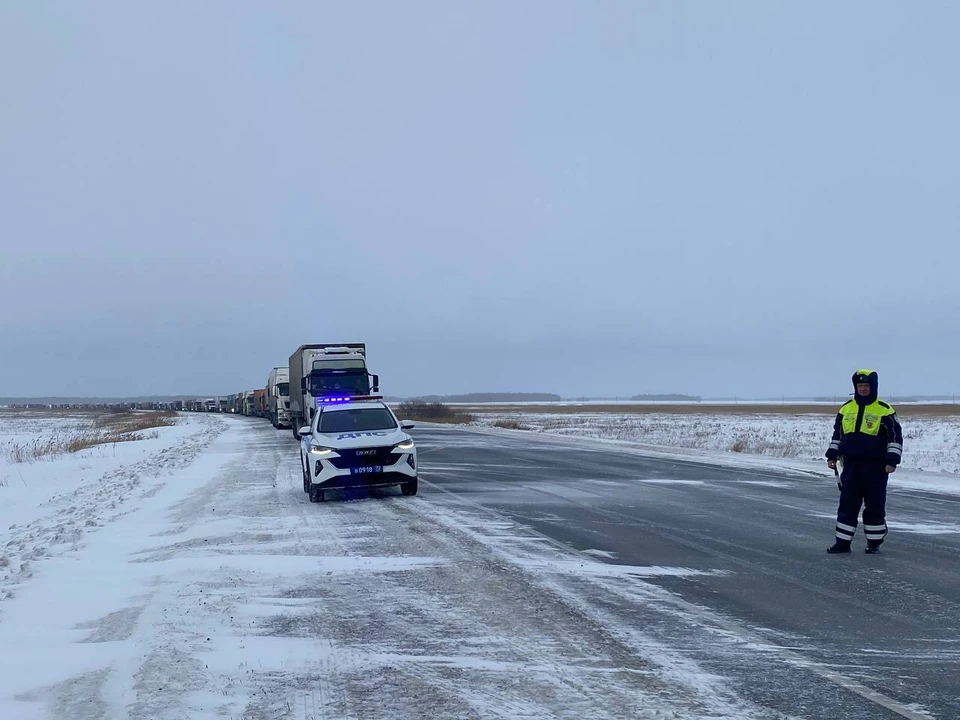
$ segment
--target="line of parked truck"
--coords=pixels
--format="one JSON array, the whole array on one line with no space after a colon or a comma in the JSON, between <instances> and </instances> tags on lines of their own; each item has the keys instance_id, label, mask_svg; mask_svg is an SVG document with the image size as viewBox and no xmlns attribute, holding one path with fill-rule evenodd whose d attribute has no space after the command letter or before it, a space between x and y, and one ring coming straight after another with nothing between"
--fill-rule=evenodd
<instances>
[{"instance_id":1,"label":"line of parked truck","mask_svg":"<svg viewBox=\"0 0 960 720\"><path fill-rule=\"evenodd\" d=\"M365 343L325 343L302 345L291 355L286 366L271 368L265 388L243 391L228 396L191 399L176 403L169 409L196 412L219 412L266 418L277 428L290 428L295 439L301 426L309 424L318 407L318 400L326 401L366 396L380 392L379 377L368 372Z\"/></svg>"}]
</instances>

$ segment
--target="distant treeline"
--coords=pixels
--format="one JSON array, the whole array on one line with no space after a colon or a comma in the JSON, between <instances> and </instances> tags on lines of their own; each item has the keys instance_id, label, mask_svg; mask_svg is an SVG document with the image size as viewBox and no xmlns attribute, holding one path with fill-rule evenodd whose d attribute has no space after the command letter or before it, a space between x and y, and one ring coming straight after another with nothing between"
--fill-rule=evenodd
<instances>
[{"instance_id":1,"label":"distant treeline","mask_svg":"<svg viewBox=\"0 0 960 720\"><path fill-rule=\"evenodd\" d=\"M459 395L432 395L416 397L410 399L430 403L482 403L505 402L509 403L526 402L558 402L563 399L558 395L550 393L468 393Z\"/></svg>"},{"instance_id":2,"label":"distant treeline","mask_svg":"<svg viewBox=\"0 0 960 720\"><path fill-rule=\"evenodd\" d=\"M167 396L89 397L40 396L30 397L0 397L0 406L20 406L111 405L121 403L159 403L172 402L188 397L218 397L214 395L194 395ZM432 403L482 403L559 402L565 399L554 393L468 393L457 395L434 395L411 397L386 396L385 401L396 403L406 400L415 400ZM589 397L565 398L579 402L602 400L628 400L636 402L703 402L703 397L674 393L660 394L641 394L630 397ZM709 397L713 401L747 401L834 402L848 399L853 393L831 396L817 396L755 397ZM929 395L889 396L884 398L892 402L909 403L938 402L956 402L956 395Z\"/></svg>"},{"instance_id":3,"label":"distant treeline","mask_svg":"<svg viewBox=\"0 0 960 720\"><path fill-rule=\"evenodd\" d=\"M906 403L914 403L937 402L955 401L955 396L889 396L883 396L883 399L893 402ZM842 396L820 397L813 399L817 402L833 402L844 401L854 396L850 393Z\"/></svg>"},{"instance_id":4,"label":"distant treeline","mask_svg":"<svg viewBox=\"0 0 960 720\"><path fill-rule=\"evenodd\" d=\"M629 400L636 401L669 401L692 402L702 402L702 396L693 396L681 394L641 394L632 396Z\"/></svg>"},{"instance_id":5,"label":"distant treeline","mask_svg":"<svg viewBox=\"0 0 960 720\"><path fill-rule=\"evenodd\" d=\"M460 404L481 403L524 403L561 402L565 399L559 395L551 393L512 393L493 392L489 393L471 393L455 395L434 395L420 396L407 399L428 403L456 403ZM669 394L646 394L636 395L629 398L612 398L578 397L575 401L606 400L617 400L646 401L650 402L659 401L702 402L702 397L689 395Z\"/></svg>"}]
</instances>

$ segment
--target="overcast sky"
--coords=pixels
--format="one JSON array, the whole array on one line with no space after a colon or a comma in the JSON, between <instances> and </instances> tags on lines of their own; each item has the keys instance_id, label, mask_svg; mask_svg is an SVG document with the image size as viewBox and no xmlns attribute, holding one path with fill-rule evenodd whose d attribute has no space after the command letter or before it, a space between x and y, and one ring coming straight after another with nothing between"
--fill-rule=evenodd
<instances>
[{"instance_id":1,"label":"overcast sky","mask_svg":"<svg viewBox=\"0 0 960 720\"><path fill-rule=\"evenodd\" d=\"M930 2L539 2L47 2L0 3L0 395L224 394L265 385L268 371L305 342L365 341L386 393L397 395L482 391L546 391L569 396L656 392L756 396L846 393L855 367L878 368L882 394L960 392L960 94L958 90L960 2Z\"/></svg>"}]
</instances>

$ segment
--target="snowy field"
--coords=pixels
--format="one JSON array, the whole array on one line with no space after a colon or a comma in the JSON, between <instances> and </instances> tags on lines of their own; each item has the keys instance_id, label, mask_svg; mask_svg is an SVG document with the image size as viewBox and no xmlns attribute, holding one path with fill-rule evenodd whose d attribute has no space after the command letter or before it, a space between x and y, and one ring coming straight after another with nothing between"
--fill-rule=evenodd
<instances>
[{"instance_id":1,"label":"snowy field","mask_svg":"<svg viewBox=\"0 0 960 720\"><path fill-rule=\"evenodd\" d=\"M517 410L477 414L477 425L503 432L531 432L612 442L649 452L704 459L725 464L778 467L814 472L826 472L823 456L832 432L834 416L827 414L702 414L690 415L668 414L633 414L610 412L584 413L534 413ZM919 488L933 488L960 493L960 417L901 417L904 436L904 460L894 479L899 485ZM515 423L524 430L509 430Z\"/></svg>"}]
</instances>

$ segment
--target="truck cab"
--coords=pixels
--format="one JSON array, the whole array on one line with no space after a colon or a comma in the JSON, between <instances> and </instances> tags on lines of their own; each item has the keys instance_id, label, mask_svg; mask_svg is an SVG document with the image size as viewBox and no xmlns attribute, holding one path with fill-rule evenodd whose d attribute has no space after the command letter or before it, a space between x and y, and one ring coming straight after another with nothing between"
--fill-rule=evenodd
<instances>
[{"instance_id":1,"label":"truck cab","mask_svg":"<svg viewBox=\"0 0 960 720\"><path fill-rule=\"evenodd\" d=\"M275 428L283 428L290 427L291 423L289 380L289 368L281 366L272 369L269 375L266 390L267 414Z\"/></svg>"},{"instance_id":2,"label":"truck cab","mask_svg":"<svg viewBox=\"0 0 960 720\"><path fill-rule=\"evenodd\" d=\"M319 401L365 396L379 392L379 377L368 372L366 362L366 349L364 343L301 345L290 358L289 365L291 428L295 439L299 428L310 423L316 413Z\"/></svg>"},{"instance_id":3,"label":"truck cab","mask_svg":"<svg viewBox=\"0 0 960 720\"><path fill-rule=\"evenodd\" d=\"M304 377L306 420L312 420L320 402L331 399L342 401L355 396L368 396L379 391L379 378L368 373L365 354L350 349L333 347L321 349L310 359L309 374Z\"/></svg>"}]
</instances>

